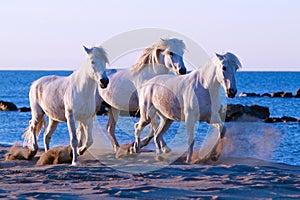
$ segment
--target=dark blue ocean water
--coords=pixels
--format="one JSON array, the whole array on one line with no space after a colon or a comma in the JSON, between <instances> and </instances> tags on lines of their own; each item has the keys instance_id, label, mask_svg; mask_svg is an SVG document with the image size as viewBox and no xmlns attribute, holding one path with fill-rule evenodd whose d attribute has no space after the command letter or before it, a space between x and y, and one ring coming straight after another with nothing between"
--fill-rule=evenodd
<instances>
[{"instance_id":1,"label":"dark blue ocean water","mask_svg":"<svg viewBox=\"0 0 300 200\"><path fill-rule=\"evenodd\" d=\"M231 131L229 135L231 138L227 141L229 146L226 153L234 156L249 157L300 166L300 123L278 123L274 124L256 123L248 123L236 124L230 123ZM238 94L242 92L269 93L283 91L295 93L300 87L300 72L238 72L237 79ZM60 75L65 76L71 74L71 71L0 71L0 100L13 102L19 107L29 107L29 102L28 95L30 86L33 81L45 75ZM239 103L245 105L250 105L255 104L270 107L271 116L275 117L290 116L300 118L300 98L272 98L242 97L238 97L228 100L229 103ZM9 112L0 112L0 144L12 144L16 141L22 141L21 137L31 117L31 113ZM134 130L133 126L137 119L125 117L120 117L116 133L118 140L122 143L127 143L134 140ZM186 135L177 134L185 131L184 124L175 122L164 136L171 148L173 144L180 142L185 145L186 141ZM65 145L69 143L69 137L66 124L60 123L51 141L51 146L61 145ZM196 147L200 145L207 130L208 126L201 122L196 126ZM97 120L101 126L105 127L107 120L107 116L98 116ZM39 138L39 146L43 148L42 135ZM173 142L175 137L177 142Z\"/></svg>"}]
</instances>

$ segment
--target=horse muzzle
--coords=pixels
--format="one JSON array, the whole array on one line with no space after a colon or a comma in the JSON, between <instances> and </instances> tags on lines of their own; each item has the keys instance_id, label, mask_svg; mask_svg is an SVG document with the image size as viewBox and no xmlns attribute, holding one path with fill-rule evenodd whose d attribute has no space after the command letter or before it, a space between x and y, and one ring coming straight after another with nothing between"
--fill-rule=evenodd
<instances>
[{"instance_id":1,"label":"horse muzzle","mask_svg":"<svg viewBox=\"0 0 300 200\"><path fill-rule=\"evenodd\" d=\"M109 79L107 78L104 78L100 79L100 86L102 89L106 88L109 82Z\"/></svg>"},{"instance_id":2,"label":"horse muzzle","mask_svg":"<svg viewBox=\"0 0 300 200\"><path fill-rule=\"evenodd\" d=\"M187 74L186 73L186 68L180 68L179 73L181 75Z\"/></svg>"},{"instance_id":3,"label":"horse muzzle","mask_svg":"<svg viewBox=\"0 0 300 200\"><path fill-rule=\"evenodd\" d=\"M237 92L237 91L238 90L234 89L231 88L227 90L227 97L232 98L234 98Z\"/></svg>"}]
</instances>

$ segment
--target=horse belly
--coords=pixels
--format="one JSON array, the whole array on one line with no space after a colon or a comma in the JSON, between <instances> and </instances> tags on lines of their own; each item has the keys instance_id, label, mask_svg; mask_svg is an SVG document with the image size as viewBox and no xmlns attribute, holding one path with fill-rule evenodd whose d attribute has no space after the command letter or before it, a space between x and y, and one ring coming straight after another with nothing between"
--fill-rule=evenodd
<instances>
[{"instance_id":1,"label":"horse belly","mask_svg":"<svg viewBox=\"0 0 300 200\"><path fill-rule=\"evenodd\" d=\"M56 121L65 122L66 122L65 112L65 108L64 104L58 104L52 103L48 103L47 106L45 105L42 106L42 108L46 115L52 119Z\"/></svg>"},{"instance_id":2,"label":"horse belly","mask_svg":"<svg viewBox=\"0 0 300 200\"><path fill-rule=\"evenodd\" d=\"M133 83L129 80L125 80L121 79L124 77L119 77L121 78L119 81L115 80L110 80L110 82L107 88L100 91L100 94L104 101L113 107L120 110L127 110L125 111L132 110L137 110L138 108L138 98L136 89Z\"/></svg>"},{"instance_id":3,"label":"horse belly","mask_svg":"<svg viewBox=\"0 0 300 200\"><path fill-rule=\"evenodd\" d=\"M152 97L153 104L158 111L167 118L173 120L178 121L185 120L181 117L183 116L182 114L183 106L179 98L177 98L175 94L172 91L165 88L159 86L160 88L155 89L155 91Z\"/></svg>"}]
</instances>

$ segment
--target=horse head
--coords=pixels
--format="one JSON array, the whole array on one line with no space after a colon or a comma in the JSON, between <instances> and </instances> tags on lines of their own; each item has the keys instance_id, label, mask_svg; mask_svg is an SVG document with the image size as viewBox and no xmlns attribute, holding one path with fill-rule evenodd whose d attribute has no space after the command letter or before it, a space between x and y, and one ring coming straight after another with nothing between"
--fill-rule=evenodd
<instances>
[{"instance_id":1,"label":"horse head","mask_svg":"<svg viewBox=\"0 0 300 200\"><path fill-rule=\"evenodd\" d=\"M227 97L232 98L234 98L237 92L236 81L235 76L237 69L241 68L241 64L239 60L234 54L228 52L222 55L220 54L215 54L220 62L217 66L217 70L216 73L218 82L221 84L226 92Z\"/></svg>"},{"instance_id":2,"label":"horse head","mask_svg":"<svg viewBox=\"0 0 300 200\"><path fill-rule=\"evenodd\" d=\"M89 57L89 67L88 72L91 78L95 80L100 86L102 88L106 88L109 82L109 80L106 74L106 63L109 63L106 52L105 51L102 47L94 47L90 49L84 46L83 46L85 50Z\"/></svg>"},{"instance_id":3,"label":"horse head","mask_svg":"<svg viewBox=\"0 0 300 200\"><path fill-rule=\"evenodd\" d=\"M173 72L178 75L181 74L186 74L186 68L183 59L183 54L185 49L185 45L183 41L175 38L171 38L173 39L161 39L161 40L157 45L155 49L156 59L158 56L158 63L161 64L165 65L167 69Z\"/></svg>"}]
</instances>

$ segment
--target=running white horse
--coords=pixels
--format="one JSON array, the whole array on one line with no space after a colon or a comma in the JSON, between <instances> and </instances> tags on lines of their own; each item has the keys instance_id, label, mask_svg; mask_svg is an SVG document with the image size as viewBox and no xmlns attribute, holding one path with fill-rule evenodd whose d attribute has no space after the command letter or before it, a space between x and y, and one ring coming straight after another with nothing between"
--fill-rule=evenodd
<instances>
[{"instance_id":1,"label":"running white horse","mask_svg":"<svg viewBox=\"0 0 300 200\"><path fill-rule=\"evenodd\" d=\"M81 156L93 142L92 136L93 124L93 116L96 108L95 95L98 92L97 87L97 83L102 88L106 88L109 81L106 74L106 63L108 63L108 59L105 50L101 47L94 47L90 49L84 47L89 59L87 61L80 69L74 72L69 77L51 76L45 76L35 81L31 86L29 94L32 118L29 126L27 130L23 135L24 139L27 143L30 150L36 153L38 149L37 140L44 122L44 113L49 117L49 124L44 134L45 151L49 150L49 144L51 137L59 122L67 122L70 138L70 142L73 153L72 165L76 165L78 160L77 153ZM76 135L75 121L79 121L83 126L86 139L85 144L77 150L78 141Z\"/></svg>"},{"instance_id":2,"label":"running white horse","mask_svg":"<svg viewBox=\"0 0 300 200\"><path fill-rule=\"evenodd\" d=\"M186 69L183 60L183 54L185 49L185 45L183 41L176 38L172 38L168 39L162 39L151 47L150 48L146 48L136 64L134 64L131 68L120 70L110 76L110 83L107 88L99 91L101 96L105 102L111 106L109 110L109 117L107 129L114 151L118 151L119 145L115 136L115 129L120 110L129 111L137 111L139 107L138 102L138 91L140 86L146 81L160 74L166 74L171 71L178 75L181 74L186 74Z\"/></svg>"},{"instance_id":3,"label":"running white horse","mask_svg":"<svg viewBox=\"0 0 300 200\"><path fill-rule=\"evenodd\" d=\"M218 142L220 140L223 126L220 114L221 105L219 88L222 86L226 92L227 97L234 98L237 92L235 77L236 71L241 67L241 63L235 55L231 53L227 53L223 55L218 54L202 68L194 71L189 74L181 76L163 75L156 76L144 84L141 88L139 93L140 119L135 125L135 135L136 139L135 144L132 149L137 154L140 150L141 144L140 135L144 127L149 124L152 118L157 114L160 119L160 123L154 134L154 139L156 146L156 151L159 156L162 152L162 148L167 148L161 146L164 134L168 129L174 120L185 122L188 136L188 152L186 161L190 162L193 151L194 139L194 126L197 121L205 121L217 127L220 135L215 138ZM213 147L209 147L212 151L218 144ZM208 154L213 154L211 150Z\"/></svg>"}]
</instances>

